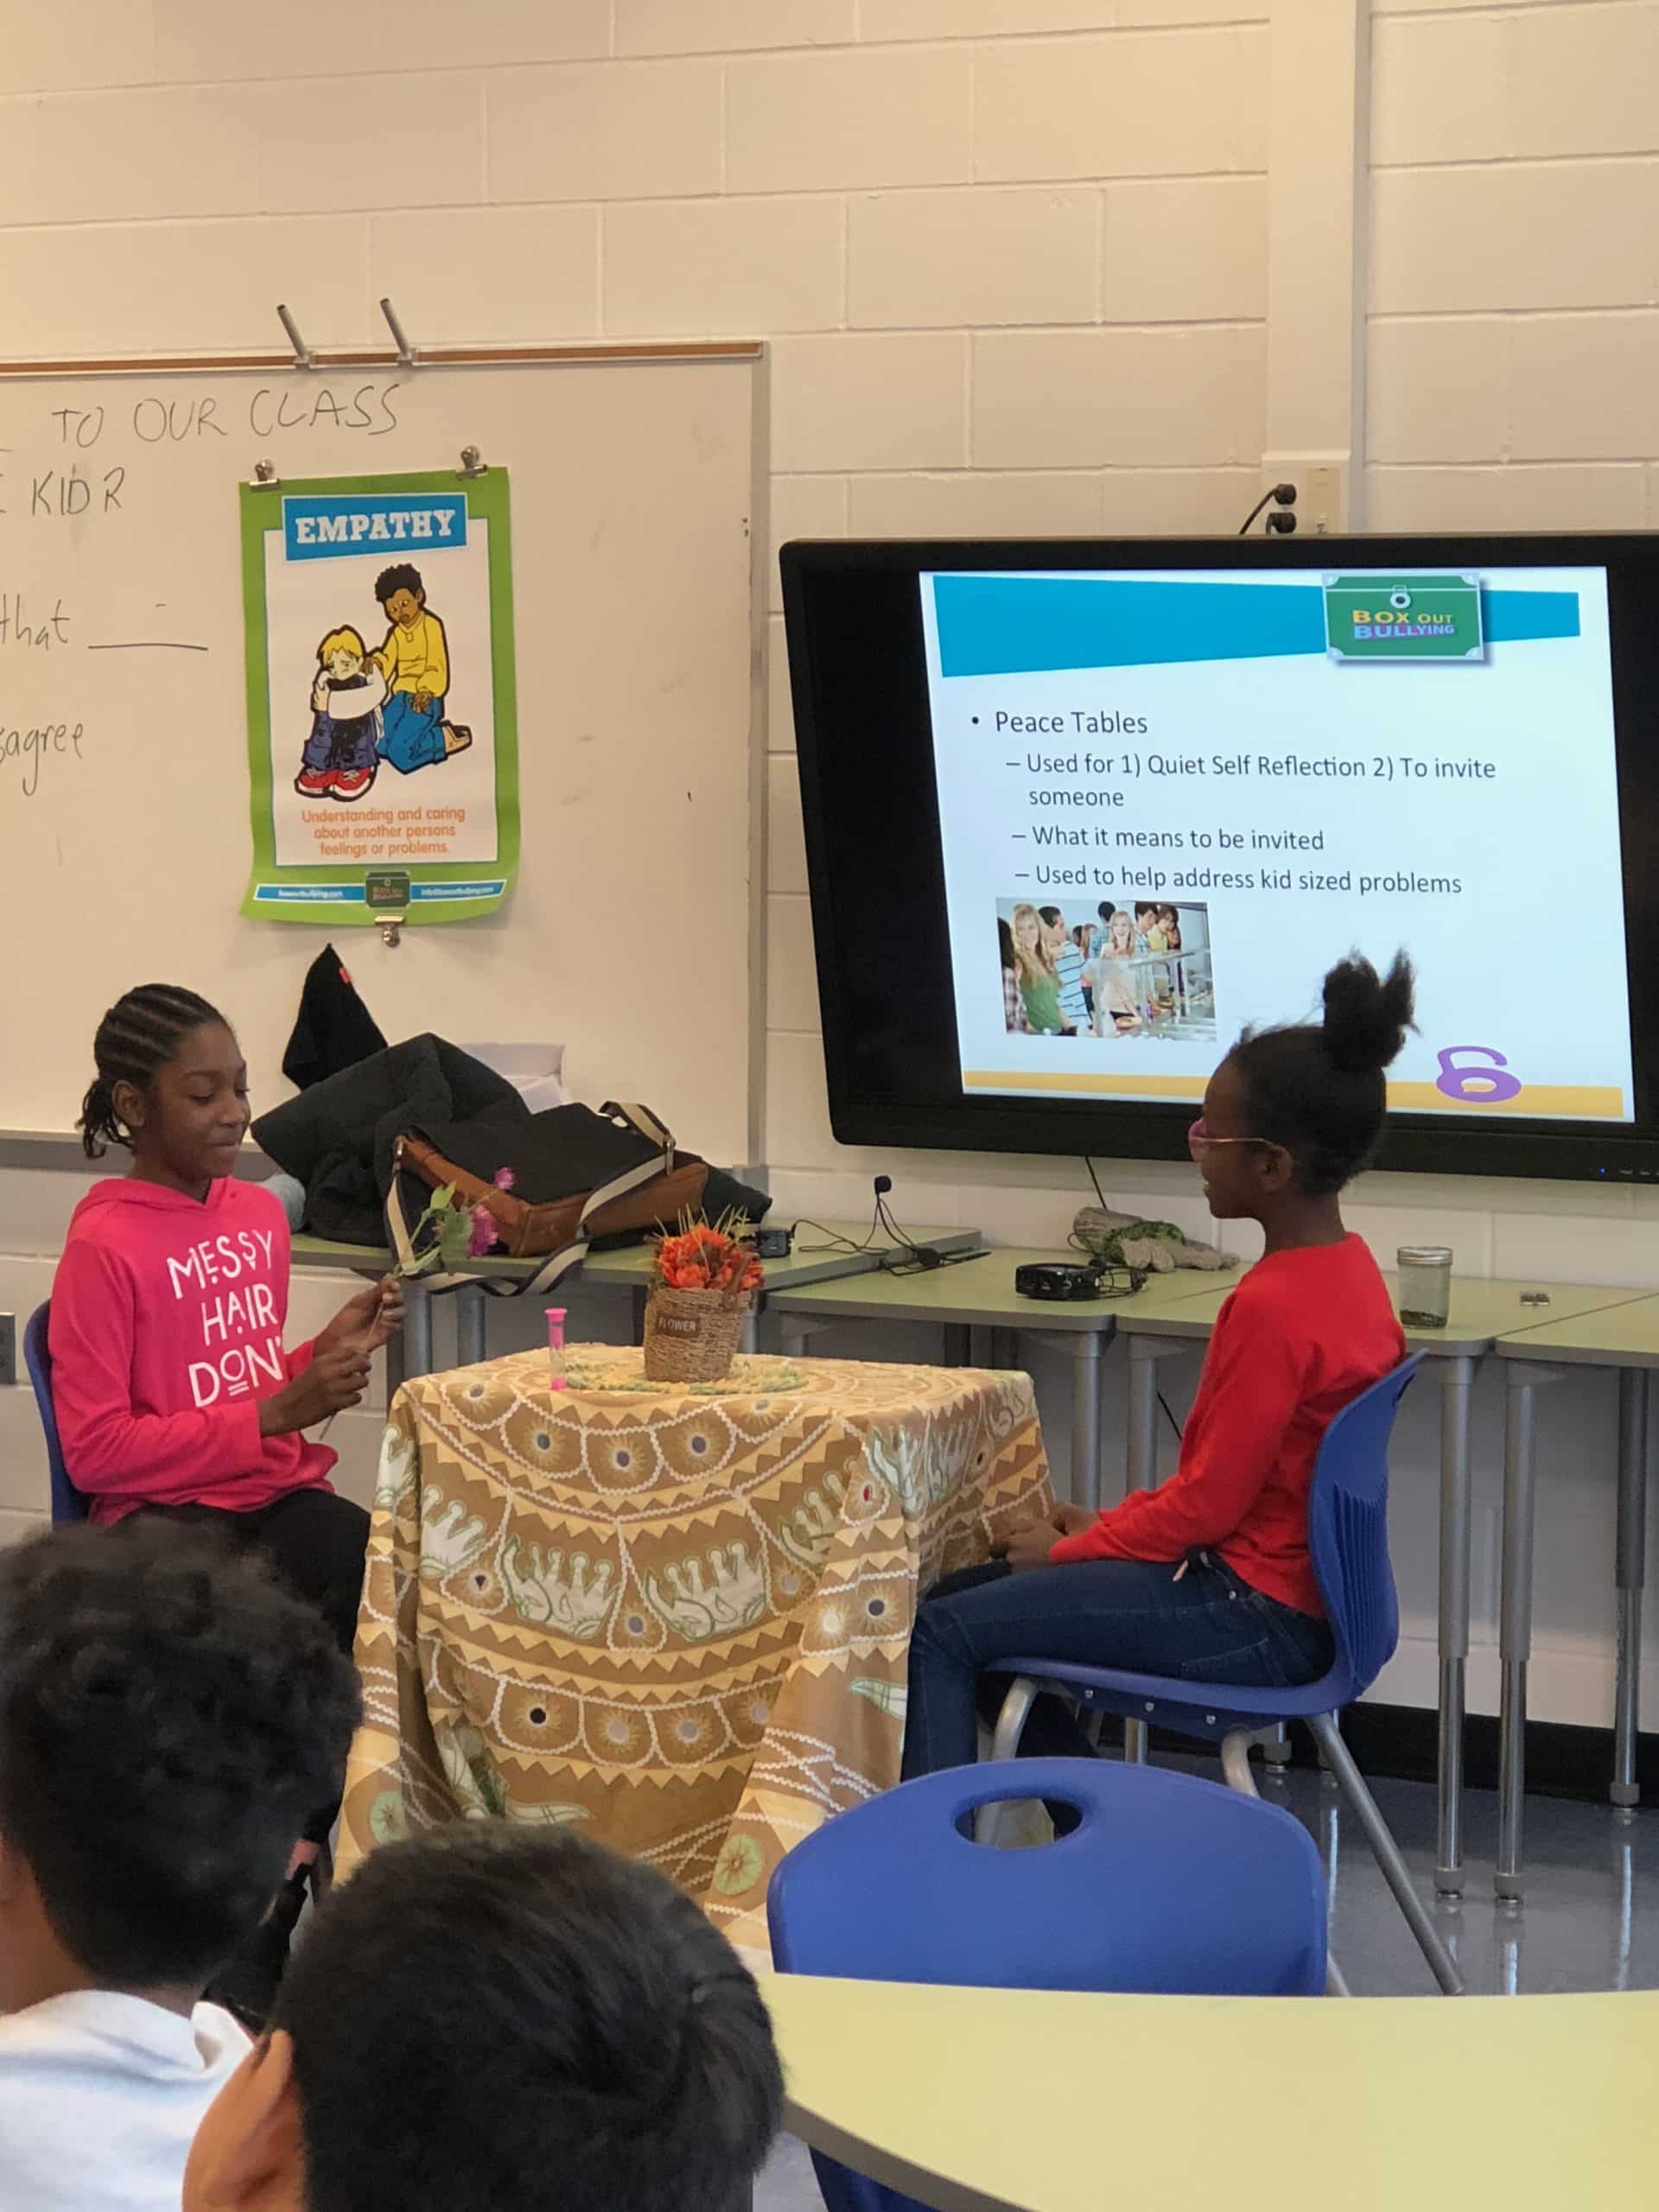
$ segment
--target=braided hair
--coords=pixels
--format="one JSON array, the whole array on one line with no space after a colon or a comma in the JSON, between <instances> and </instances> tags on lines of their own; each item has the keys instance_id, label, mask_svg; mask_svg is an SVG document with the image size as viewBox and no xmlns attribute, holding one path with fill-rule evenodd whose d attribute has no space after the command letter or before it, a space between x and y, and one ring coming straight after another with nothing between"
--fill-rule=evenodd
<instances>
[{"instance_id":1,"label":"braided hair","mask_svg":"<svg viewBox=\"0 0 1659 2212\"><path fill-rule=\"evenodd\" d=\"M123 1081L143 1090L161 1068L175 1057L187 1035L208 1024L230 1027L207 1001L183 988L150 983L129 991L103 1016L92 1046L97 1076L86 1095L78 1124L86 1156L100 1160L111 1143L130 1148L130 1141L115 1109L114 1090Z\"/></svg>"}]
</instances>

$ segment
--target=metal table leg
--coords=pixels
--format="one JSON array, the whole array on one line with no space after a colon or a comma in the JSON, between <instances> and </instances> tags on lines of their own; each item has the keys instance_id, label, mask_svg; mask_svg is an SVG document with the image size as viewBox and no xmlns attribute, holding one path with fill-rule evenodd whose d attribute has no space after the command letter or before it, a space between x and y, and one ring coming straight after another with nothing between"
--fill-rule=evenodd
<instances>
[{"instance_id":1,"label":"metal table leg","mask_svg":"<svg viewBox=\"0 0 1659 2212\"><path fill-rule=\"evenodd\" d=\"M1617 1616L1617 1669L1614 1772L1609 1796L1614 1805L1628 1808L1640 1802L1635 1766L1638 1726L1645 1544L1647 1457L1649 1392L1647 1370L1620 1370L1618 1518L1616 1559Z\"/></svg>"},{"instance_id":2,"label":"metal table leg","mask_svg":"<svg viewBox=\"0 0 1659 2212\"><path fill-rule=\"evenodd\" d=\"M1104 1331L1051 1332L1035 1331L1026 1332L1049 1349L1063 1352L1072 1360L1071 1501L1097 1510L1101 1505L1102 1481L1100 1444L1101 1425L1101 1361L1103 1349L1114 1332L1109 1326Z\"/></svg>"},{"instance_id":3,"label":"metal table leg","mask_svg":"<svg viewBox=\"0 0 1659 2212\"><path fill-rule=\"evenodd\" d=\"M406 1284L406 1307L403 1337L403 1378L405 1382L433 1372L433 1322L431 1296L426 1287L417 1281Z\"/></svg>"},{"instance_id":4,"label":"metal table leg","mask_svg":"<svg viewBox=\"0 0 1659 2212\"><path fill-rule=\"evenodd\" d=\"M482 1364L486 1358L486 1297L482 1287L474 1283L459 1288L454 1294L456 1332L457 1364L463 1367Z\"/></svg>"},{"instance_id":5,"label":"metal table leg","mask_svg":"<svg viewBox=\"0 0 1659 2212\"><path fill-rule=\"evenodd\" d=\"M1494 1886L1497 1898L1520 1900L1523 1891L1523 1821L1527 1682L1532 1620L1535 1507L1535 1389L1560 1378L1560 1370L1516 1361L1506 1368L1505 1457L1500 1640L1501 1678L1499 1843Z\"/></svg>"},{"instance_id":6,"label":"metal table leg","mask_svg":"<svg viewBox=\"0 0 1659 2212\"><path fill-rule=\"evenodd\" d=\"M1158 1487L1157 1418L1160 1407L1156 1363L1192 1348L1189 1340L1135 1334L1130 1338L1129 1351L1126 1491Z\"/></svg>"},{"instance_id":7,"label":"metal table leg","mask_svg":"<svg viewBox=\"0 0 1659 2212\"><path fill-rule=\"evenodd\" d=\"M1471 1399L1476 1359L1466 1355L1434 1360L1441 1386L1439 1629L1440 1707L1438 1776L1439 1812L1436 1889L1442 1895L1458 1895L1462 1891L1464 1751L1470 1610L1471 1510L1470 1456Z\"/></svg>"}]
</instances>

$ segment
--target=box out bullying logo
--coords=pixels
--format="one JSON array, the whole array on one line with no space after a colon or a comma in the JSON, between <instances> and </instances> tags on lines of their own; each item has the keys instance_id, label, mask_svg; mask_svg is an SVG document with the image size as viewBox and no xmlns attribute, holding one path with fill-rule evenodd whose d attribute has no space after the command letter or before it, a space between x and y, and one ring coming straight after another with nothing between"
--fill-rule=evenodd
<instances>
[{"instance_id":1,"label":"box out bullying logo","mask_svg":"<svg viewBox=\"0 0 1659 2212\"><path fill-rule=\"evenodd\" d=\"M1325 594L1327 650L1338 660L1477 660L1484 658L1484 647L1480 588L1478 578L1463 575L1395 575L1370 573L1325 577Z\"/></svg>"}]
</instances>

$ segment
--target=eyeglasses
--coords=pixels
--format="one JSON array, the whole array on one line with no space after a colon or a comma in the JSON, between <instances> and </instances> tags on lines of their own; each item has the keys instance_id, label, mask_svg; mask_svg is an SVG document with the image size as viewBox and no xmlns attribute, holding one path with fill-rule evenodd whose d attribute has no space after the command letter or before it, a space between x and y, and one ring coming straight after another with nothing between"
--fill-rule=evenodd
<instances>
[{"instance_id":1,"label":"eyeglasses","mask_svg":"<svg viewBox=\"0 0 1659 2212\"><path fill-rule=\"evenodd\" d=\"M1187 1140L1191 1156L1195 1162L1201 1163L1205 1149L1213 1147L1238 1145L1265 1144L1274 1149L1283 1149L1269 1140L1256 1136L1230 1137L1217 1137L1210 1135L1205 1129L1204 1120L1200 1117L1191 1125L1187 1133Z\"/></svg>"}]
</instances>

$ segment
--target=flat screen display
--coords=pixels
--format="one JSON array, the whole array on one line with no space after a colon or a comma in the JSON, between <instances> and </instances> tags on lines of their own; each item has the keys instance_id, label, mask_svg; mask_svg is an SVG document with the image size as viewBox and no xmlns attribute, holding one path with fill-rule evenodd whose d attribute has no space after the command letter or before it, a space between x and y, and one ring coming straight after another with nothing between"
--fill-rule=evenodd
<instances>
[{"instance_id":1,"label":"flat screen display","mask_svg":"<svg viewBox=\"0 0 1659 2212\"><path fill-rule=\"evenodd\" d=\"M1402 946L1418 969L1418 1029L1389 1076L1393 1166L1642 1180L1659 1174L1655 1032L1656 558L1646 537L791 545L782 562L833 1124L845 1141L1177 1157L1211 1071L1242 1029L1313 1014L1325 969L1355 946L1382 967Z\"/></svg>"}]
</instances>

